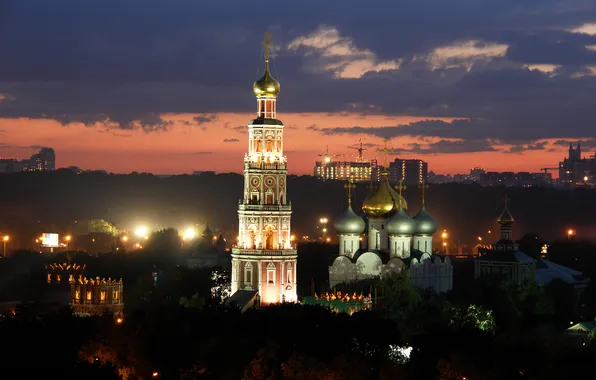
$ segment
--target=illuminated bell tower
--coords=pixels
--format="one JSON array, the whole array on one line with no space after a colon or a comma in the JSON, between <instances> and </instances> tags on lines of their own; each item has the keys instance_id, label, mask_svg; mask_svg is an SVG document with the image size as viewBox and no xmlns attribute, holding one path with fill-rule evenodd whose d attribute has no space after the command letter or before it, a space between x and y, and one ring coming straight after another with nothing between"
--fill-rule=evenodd
<instances>
[{"instance_id":1,"label":"illuminated bell tower","mask_svg":"<svg viewBox=\"0 0 596 380\"><path fill-rule=\"evenodd\" d=\"M253 90L257 99L257 117L248 124L248 152L244 158L244 195L238 206L239 230L237 246L232 250L232 293L241 290L255 290L259 292L261 304L297 301L296 284L296 275L297 253L290 231L291 206L288 202L286 190L287 160L283 153L283 123L276 118L276 102L280 89L280 83L271 76L269 68L269 52L272 43L267 32L264 43L265 49L265 70L263 76L253 84Z\"/></svg>"}]
</instances>

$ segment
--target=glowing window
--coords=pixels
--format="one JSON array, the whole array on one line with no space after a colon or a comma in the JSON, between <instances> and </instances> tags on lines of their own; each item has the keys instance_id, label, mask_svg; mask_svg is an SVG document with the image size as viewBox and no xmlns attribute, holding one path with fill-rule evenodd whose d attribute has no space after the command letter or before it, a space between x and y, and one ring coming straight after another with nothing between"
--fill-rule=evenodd
<instances>
[{"instance_id":1,"label":"glowing window","mask_svg":"<svg viewBox=\"0 0 596 380\"><path fill-rule=\"evenodd\" d=\"M79 290L76 290L75 293L75 298L76 300L80 300L80 297L81 295Z\"/></svg>"},{"instance_id":2,"label":"glowing window","mask_svg":"<svg viewBox=\"0 0 596 380\"><path fill-rule=\"evenodd\" d=\"M89 301L93 300L92 299L92 293L91 291L87 291L86 298Z\"/></svg>"},{"instance_id":3,"label":"glowing window","mask_svg":"<svg viewBox=\"0 0 596 380\"><path fill-rule=\"evenodd\" d=\"M119 296L118 290L114 290L113 294L113 298L114 300L118 300L118 296Z\"/></svg>"},{"instance_id":4,"label":"glowing window","mask_svg":"<svg viewBox=\"0 0 596 380\"><path fill-rule=\"evenodd\" d=\"M101 301L105 301L106 297L106 293L105 291L101 291L100 294L100 299Z\"/></svg>"},{"instance_id":5,"label":"glowing window","mask_svg":"<svg viewBox=\"0 0 596 380\"><path fill-rule=\"evenodd\" d=\"M275 284L276 271L276 267L274 263L270 262L267 267L267 284L273 285L274 284Z\"/></svg>"}]
</instances>

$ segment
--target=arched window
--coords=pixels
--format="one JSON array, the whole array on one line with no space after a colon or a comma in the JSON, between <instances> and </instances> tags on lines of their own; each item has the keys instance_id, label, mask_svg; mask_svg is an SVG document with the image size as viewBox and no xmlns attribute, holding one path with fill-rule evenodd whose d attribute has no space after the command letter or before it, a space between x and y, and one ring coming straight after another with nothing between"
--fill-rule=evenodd
<instances>
[{"instance_id":1,"label":"arched window","mask_svg":"<svg viewBox=\"0 0 596 380\"><path fill-rule=\"evenodd\" d=\"M267 266L267 284L270 285L274 285L275 283L276 271L276 267L274 263L272 262L270 262Z\"/></svg>"},{"instance_id":2,"label":"arched window","mask_svg":"<svg viewBox=\"0 0 596 380\"><path fill-rule=\"evenodd\" d=\"M246 263L244 267L244 281L245 285L252 285L253 281L253 266L251 262L246 262Z\"/></svg>"},{"instance_id":3,"label":"arched window","mask_svg":"<svg viewBox=\"0 0 596 380\"><path fill-rule=\"evenodd\" d=\"M293 283L292 278L292 267L293 269L292 263L288 263L287 268L287 282L288 284L292 284Z\"/></svg>"}]
</instances>

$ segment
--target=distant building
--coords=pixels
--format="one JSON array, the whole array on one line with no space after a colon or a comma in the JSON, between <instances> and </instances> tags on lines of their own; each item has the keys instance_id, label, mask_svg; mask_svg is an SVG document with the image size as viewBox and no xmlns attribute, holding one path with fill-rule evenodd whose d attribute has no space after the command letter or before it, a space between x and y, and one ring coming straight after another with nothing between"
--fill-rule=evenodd
<instances>
[{"instance_id":1,"label":"distant building","mask_svg":"<svg viewBox=\"0 0 596 380\"><path fill-rule=\"evenodd\" d=\"M207 268L220 267L228 269L231 267L231 255L225 248L225 240L221 234L218 236L213 233L208 224L191 251L191 255L187 260L187 266L190 268Z\"/></svg>"},{"instance_id":2,"label":"distant building","mask_svg":"<svg viewBox=\"0 0 596 380\"><path fill-rule=\"evenodd\" d=\"M33 155L27 160L22 160L21 163L23 171L54 171L56 168L55 159L56 161L55 153L54 149L50 148L42 148L38 153Z\"/></svg>"},{"instance_id":3,"label":"distant building","mask_svg":"<svg viewBox=\"0 0 596 380\"><path fill-rule=\"evenodd\" d=\"M52 264L46 265L47 277L47 283L50 284L52 292L49 292L53 298L64 298L72 308L75 315L80 316L102 315L106 312L110 312L116 316L122 316L124 307L123 298L123 286L122 279L117 280L96 278L94 279L87 279L84 275L86 267L73 263L63 263L61 264ZM64 294L66 297L59 297Z\"/></svg>"},{"instance_id":4,"label":"distant building","mask_svg":"<svg viewBox=\"0 0 596 380\"><path fill-rule=\"evenodd\" d=\"M518 285L526 281L535 281L539 286L543 286L554 280L560 280L573 286L575 290L579 293L586 288L589 280L583 273L555 263L543 258L533 258L519 250L519 245L513 241L512 228L514 220L506 205L498 220L500 227L500 240L491 246L490 250L474 260L475 278L498 276Z\"/></svg>"},{"instance_id":5,"label":"distant building","mask_svg":"<svg viewBox=\"0 0 596 380\"><path fill-rule=\"evenodd\" d=\"M116 316L122 316L124 307L123 298L123 286L122 279L116 280L97 277L93 279L84 278L71 282L71 306L75 314L79 316L103 315L104 313L109 312Z\"/></svg>"},{"instance_id":6,"label":"distant building","mask_svg":"<svg viewBox=\"0 0 596 380\"><path fill-rule=\"evenodd\" d=\"M389 176L389 183L396 184L403 180L403 183L407 186L417 186L421 184L426 183L428 171L428 166L427 162L417 159L395 159L394 162L390 163L388 168Z\"/></svg>"},{"instance_id":7,"label":"distant building","mask_svg":"<svg viewBox=\"0 0 596 380\"><path fill-rule=\"evenodd\" d=\"M18 172L22 171L23 167L22 163L16 159L12 158L0 158L0 173L11 173Z\"/></svg>"},{"instance_id":8,"label":"distant building","mask_svg":"<svg viewBox=\"0 0 596 380\"><path fill-rule=\"evenodd\" d=\"M315 162L314 176L320 179L327 180L347 180L351 178L353 182L366 182L371 181L371 177L375 182L377 174L377 160L373 159L368 161L340 161L334 162L329 159Z\"/></svg>"},{"instance_id":9,"label":"distant building","mask_svg":"<svg viewBox=\"0 0 596 380\"><path fill-rule=\"evenodd\" d=\"M596 186L596 155L589 158L581 158L581 147L579 141L575 150L570 143L568 157L563 159L563 161L559 163L559 183L570 186Z\"/></svg>"}]
</instances>

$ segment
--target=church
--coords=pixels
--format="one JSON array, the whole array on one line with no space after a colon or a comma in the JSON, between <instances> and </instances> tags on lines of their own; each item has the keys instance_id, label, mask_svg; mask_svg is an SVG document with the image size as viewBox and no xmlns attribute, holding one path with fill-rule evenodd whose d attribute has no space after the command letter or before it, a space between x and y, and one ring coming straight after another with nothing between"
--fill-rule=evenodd
<instances>
[{"instance_id":1,"label":"church","mask_svg":"<svg viewBox=\"0 0 596 380\"><path fill-rule=\"evenodd\" d=\"M450 257L443 255L433 254L433 237L437 230L437 222L427 210L424 199L424 190L427 186L422 184L422 207L414 217L410 217L407 212L407 203L401 193L404 186L398 184L399 194L388 184L388 175L386 168L381 174L381 180L378 186L365 200L362 207L365 216L361 217L352 209L351 196L352 183L347 183L348 195L348 206L344 213L336 219L334 225L339 237L339 254L329 269L329 286L378 277L394 272L407 271L413 284L419 288L434 291L438 293L451 291L453 284L453 268ZM365 232L366 238L361 238Z\"/></svg>"},{"instance_id":2,"label":"church","mask_svg":"<svg viewBox=\"0 0 596 380\"><path fill-rule=\"evenodd\" d=\"M579 294L586 288L589 280L583 273L540 257L534 258L520 251L519 245L513 239L513 225L515 221L507 206L509 198L505 195L505 208L497 220L500 226L500 239L492 245L490 251L474 260L474 274L475 278L496 276L518 285L528 281L534 281L540 286L544 286L554 280L560 280L573 286Z\"/></svg>"},{"instance_id":3,"label":"church","mask_svg":"<svg viewBox=\"0 0 596 380\"><path fill-rule=\"evenodd\" d=\"M231 285L233 298L248 299L259 298L260 304L265 305L283 302L297 302L296 286L297 250L291 237L290 226L292 207L286 196L287 158L284 154L283 123L276 118L277 106L276 102L280 89L280 83L271 75L269 65L269 54L272 43L266 33L264 58L265 68L263 76L253 84L253 89L257 102L257 116L248 125L248 152L244 157L244 181L243 196L238 205L239 229L237 245L232 248L232 272Z\"/></svg>"}]
</instances>

